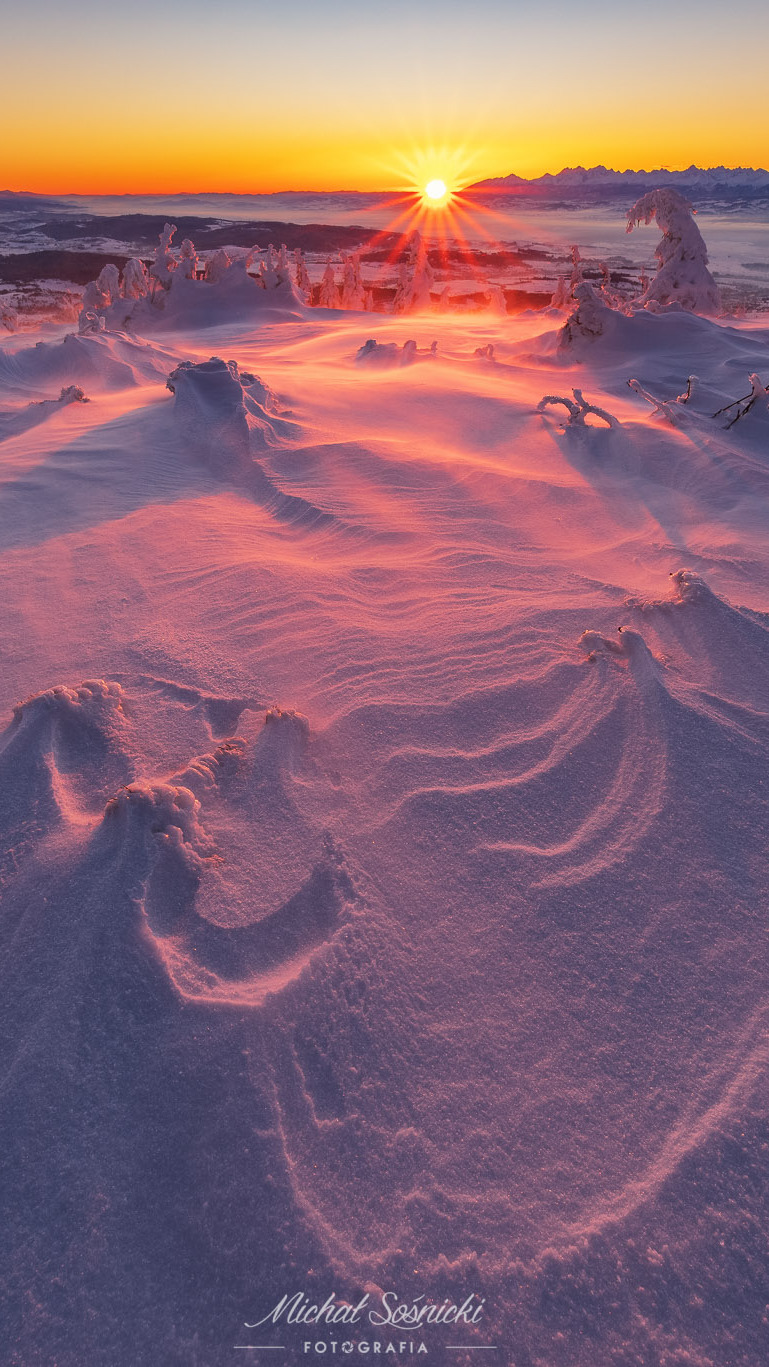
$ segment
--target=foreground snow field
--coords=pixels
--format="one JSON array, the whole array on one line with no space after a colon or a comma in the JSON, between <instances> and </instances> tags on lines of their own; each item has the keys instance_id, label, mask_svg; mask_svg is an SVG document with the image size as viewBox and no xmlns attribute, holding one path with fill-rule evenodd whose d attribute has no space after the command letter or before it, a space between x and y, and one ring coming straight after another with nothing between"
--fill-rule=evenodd
<instances>
[{"instance_id":1,"label":"foreground snow field","mask_svg":"<svg viewBox=\"0 0 769 1367\"><path fill-rule=\"evenodd\" d=\"M3 1110L4 1341L14 1367L130 1367L272 1361L280 1353L233 1351L283 1292L486 1297L485 1321L460 1338L432 1328L426 1362L474 1363L473 1343L506 1367L755 1367L769 1356L767 1032L769 796L769 413L761 400L734 426L709 416L769 377L769 329L730 326L681 313L618 315L602 334L559 349L556 314L387 317L317 310L300 316L154 333L7 338L0 353L0 634L4 656L0 764ZM537 405L577 389L618 424L570 422L567 407ZM627 381L664 401L685 393L690 373L699 383L666 420ZM300 1329L282 1332L286 1361L304 1360Z\"/></svg>"}]
</instances>

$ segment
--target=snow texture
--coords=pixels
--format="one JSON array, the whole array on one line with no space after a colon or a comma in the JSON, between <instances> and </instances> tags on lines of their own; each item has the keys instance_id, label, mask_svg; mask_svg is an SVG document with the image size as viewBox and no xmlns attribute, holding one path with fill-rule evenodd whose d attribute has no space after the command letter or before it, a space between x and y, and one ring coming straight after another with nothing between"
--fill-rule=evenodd
<instances>
[{"instance_id":1,"label":"snow texture","mask_svg":"<svg viewBox=\"0 0 769 1367\"><path fill-rule=\"evenodd\" d=\"M245 1330L286 1295L484 1299L483 1319L459 1338L437 1325L424 1330L433 1367L662 1367L758 1367L769 1358L769 1147L766 890L769 879L769 403L769 335L764 325L704 317L688 308L610 308L603 287L577 279L571 318L553 312L371 315L340 303L360 299L357 259L327 268L322 307L308 308L298 260L280 247L226 250L207 278L168 225L150 271L102 272L90 291L84 330L4 335L0 344L0 964L2 1357L12 1367L229 1367L237 1359L303 1361L304 1325L270 1325L270 1339ZM419 242L404 269L404 301L433 297Z\"/></svg>"}]
</instances>

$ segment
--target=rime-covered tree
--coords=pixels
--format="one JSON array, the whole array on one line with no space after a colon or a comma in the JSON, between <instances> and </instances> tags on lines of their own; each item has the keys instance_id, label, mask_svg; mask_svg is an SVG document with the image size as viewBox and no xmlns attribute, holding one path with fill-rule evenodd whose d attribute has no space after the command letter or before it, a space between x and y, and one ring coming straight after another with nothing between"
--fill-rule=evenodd
<instances>
[{"instance_id":1,"label":"rime-covered tree","mask_svg":"<svg viewBox=\"0 0 769 1367\"><path fill-rule=\"evenodd\" d=\"M165 289L170 287L172 273L176 266L176 260L171 249L171 241L176 231L176 226L166 223L160 238L154 261L150 268L150 275Z\"/></svg>"},{"instance_id":2,"label":"rime-covered tree","mask_svg":"<svg viewBox=\"0 0 769 1367\"><path fill-rule=\"evenodd\" d=\"M195 279L198 267L198 258L195 250L194 245L190 239L184 239L181 245L179 256L179 264L178 269L185 278Z\"/></svg>"},{"instance_id":3,"label":"rime-covered tree","mask_svg":"<svg viewBox=\"0 0 769 1367\"><path fill-rule=\"evenodd\" d=\"M570 286L573 293L577 285L581 283L584 279L583 263L578 245L571 246L572 270L570 280Z\"/></svg>"},{"instance_id":4,"label":"rime-covered tree","mask_svg":"<svg viewBox=\"0 0 769 1367\"><path fill-rule=\"evenodd\" d=\"M491 284L486 288L486 306L489 311L503 316L507 316L507 302L502 286Z\"/></svg>"},{"instance_id":5,"label":"rime-covered tree","mask_svg":"<svg viewBox=\"0 0 769 1367\"><path fill-rule=\"evenodd\" d=\"M312 300L312 284L308 273L304 256L300 248L294 249L295 277L297 289L304 297L308 303Z\"/></svg>"},{"instance_id":6,"label":"rime-covered tree","mask_svg":"<svg viewBox=\"0 0 769 1367\"><path fill-rule=\"evenodd\" d=\"M217 283L223 279L232 264L230 256L226 249L221 247L208 258L206 262L205 273L205 279L210 282Z\"/></svg>"},{"instance_id":7,"label":"rime-covered tree","mask_svg":"<svg viewBox=\"0 0 769 1367\"><path fill-rule=\"evenodd\" d=\"M319 297L319 306L329 308L339 308L339 303L337 288L335 281L334 270L330 259L325 268L321 283Z\"/></svg>"},{"instance_id":8,"label":"rime-covered tree","mask_svg":"<svg viewBox=\"0 0 769 1367\"><path fill-rule=\"evenodd\" d=\"M645 306L657 307L674 303L689 311L704 314L715 314L721 309L718 289L707 267L708 257L705 243L693 217L693 206L679 192L670 186L650 191L636 202L628 213L627 232L642 223L648 225L655 219L663 235L655 251L659 265L656 275L637 302Z\"/></svg>"},{"instance_id":9,"label":"rime-covered tree","mask_svg":"<svg viewBox=\"0 0 769 1367\"><path fill-rule=\"evenodd\" d=\"M582 281L574 287L573 296L576 307L567 319L559 334L559 349L572 347L579 340L593 340L604 333L609 322L616 314L606 303L589 282Z\"/></svg>"},{"instance_id":10,"label":"rime-covered tree","mask_svg":"<svg viewBox=\"0 0 769 1367\"><path fill-rule=\"evenodd\" d=\"M403 312L407 309L410 290L410 280L408 268L405 263L401 262L398 271L398 276L395 294L392 307L395 313Z\"/></svg>"},{"instance_id":11,"label":"rime-covered tree","mask_svg":"<svg viewBox=\"0 0 769 1367\"><path fill-rule=\"evenodd\" d=\"M365 309L365 292L361 278L360 265L360 259L357 253L343 254L342 308L361 311Z\"/></svg>"},{"instance_id":12,"label":"rime-covered tree","mask_svg":"<svg viewBox=\"0 0 769 1367\"><path fill-rule=\"evenodd\" d=\"M569 282L565 276L559 276L557 281L556 288L550 300L550 307L559 310L564 310L569 307L571 300L571 290Z\"/></svg>"},{"instance_id":13,"label":"rime-covered tree","mask_svg":"<svg viewBox=\"0 0 769 1367\"><path fill-rule=\"evenodd\" d=\"M88 282L84 288L81 303L81 309L78 320L79 332L85 334L97 331L99 326L98 322L103 310L107 308L111 301L108 289L104 288L102 281L102 272L98 279Z\"/></svg>"},{"instance_id":14,"label":"rime-covered tree","mask_svg":"<svg viewBox=\"0 0 769 1367\"><path fill-rule=\"evenodd\" d=\"M269 243L267 249L260 273L263 285L267 289L276 289L280 281L279 266L280 262L280 258L273 245Z\"/></svg>"},{"instance_id":15,"label":"rime-covered tree","mask_svg":"<svg viewBox=\"0 0 769 1367\"><path fill-rule=\"evenodd\" d=\"M121 298L120 279L120 273L118 267L112 263L108 263L102 269L97 279L96 284L101 291L106 301L105 307L115 303Z\"/></svg>"},{"instance_id":16,"label":"rime-covered tree","mask_svg":"<svg viewBox=\"0 0 769 1367\"><path fill-rule=\"evenodd\" d=\"M137 299L146 297L149 292L149 282L146 270L142 261L137 258L132 258L127 261L123 270L122 281L122 294L125 299Z\"/></svg>"},{"instance_id":17,"label":"rime-covered tree","mask_svg":"<svg viewBox=\"0 0 769 1367\"><path fill-rule=\"evenodd\" d=\"M435 283L435 274L430 264L426 247L419 232L415 232L410 240L408 260L407 264L401 264L393 307L395 313L415 311L430 306L432 293Z\"/></svg>"}]
</instances>

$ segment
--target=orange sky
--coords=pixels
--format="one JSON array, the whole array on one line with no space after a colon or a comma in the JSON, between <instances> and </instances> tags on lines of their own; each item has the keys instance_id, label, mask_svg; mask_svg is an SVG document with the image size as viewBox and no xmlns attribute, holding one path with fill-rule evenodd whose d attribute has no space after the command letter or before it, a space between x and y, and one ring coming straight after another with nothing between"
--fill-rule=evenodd
<instances>
[{"instance_id":1,"label":"orange sky","mask_svg":"<svg viewBox=\"0 0 769 1367\"><path fill-rule=\"evenodd\" d=\"M14 122L0 149L0 188L57 193L218 191L257 192L281 189L383 188L409 181L403 163L434 146L434 166L419 158L427 174L465 182L512 171L529 176L575 164L616 166L767 165L768 104L762 44L746 44L737 62L725 63L719 11L706 2L697 9L607 7L595 0L576 19L561 0L545 0L533 14L497 0L479 0L472 11L449 0L392 0L375 14L347 0L329 6L298 0L280 10L244 0L227 0L215 14L196 3L155 8L141 0L133 16L90 0L75 0L74 8L52 7L48 0L30 0L10 19L3 97ZM747 9L739 22L748 28L752 12Z\"/></svg>"}]
</instances>

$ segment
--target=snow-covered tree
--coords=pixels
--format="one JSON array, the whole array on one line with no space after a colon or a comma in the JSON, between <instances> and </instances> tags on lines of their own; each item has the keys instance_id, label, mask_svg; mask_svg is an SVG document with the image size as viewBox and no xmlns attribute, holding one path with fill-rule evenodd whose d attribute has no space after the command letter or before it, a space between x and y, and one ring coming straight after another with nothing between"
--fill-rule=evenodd
<instances>
[{"instance_id":1,"label":"snow-covered tree","mask_svg":"<svg viewBox=\"0 0 769 1367\"><path fill-rule=\"evenodd\" d=\"M195 279L198 267L198 258L195 250L194 245L190 239L186 239L182 241L179 257L179 264L178 269L185 278Z\"/></svg>"},{"instance_id":2,"label":"snow-covered tree","mask_svg":"<svg viewBox=\"0 0 769 1367\"><path fill-rule=\"evenodd\" d=\"M430 264L426 247L419 232L415 232L410 239L408 261L400 265L395 297L393 303L393 312L398 313L419 310L430 306L432 293L435 283L435 274Z\"/></svg>"},{"instance_id":3,"label":"snow-covered tree","mask_svg":"<svg viewBox=\"0 0 769 1367\"><path fill-rule=\"evenodd\" d=\"M122 277L122 294L125 299L136 299L146 297L149 292L149 282L146 270L142 261L137 258L131 258L125 264Z\"/></svg>"},{"instance_id":4,"label":"snow-covered tree","mask_svg":"<svg viewBox=\"0 0 769 1367\"><path fill-rule=\"evenodd\" d=\"M100 325L98 321L103 310L107 308L111 302L109 292L102 286L101 274L98 279L89 282L84 286L78 323L80 333L90 333L98 330L105 323L102 316Z\"/></svg>"},{"instance_id":5,"label":"snow-covered tree","mask_svg":"<svg viewBox=\"0 0 769 1367\"><path fill-rule=\"evenodd\" d=\"M577 285L584 280L583 264L579 248L576 244L571 247L572 269L570 280L571 291L573 293Z\"/></svg>"},{"instance_id":6,"label":"snow-covered tree","mask_svg":"<svg viewBox=\"0 0 769 1367\"><path fill-rule=\"evenodd\" d=\"M308 303L311 302L312 294L312 287L304 256L300 248L294 249L295 275L296 285L298 290Z\"/></svg>"},{"instance_id":7,"label":"snow-covered tree","mask_svg":"<svg viewBox=\"0 0 769 1367\"><path fill-rule=\"evenodd\" d=\"M164 288L170 288L171 275L176 265L176 261L170 246L173 237L176 231L176 226L166 223L160 238L154 261L150 268L150 275Z\"/></svg>"},{"instance_id":8,"label":"snow-covered tree","mask_svg":"<svg viewBox=\"0 0 769 1367\"><path fill-rule=\"evenodd\" d=\"M419 240L416 250L412 256L411 266L412 270L409 295L407 306L409 311L417 310L429 307L431 303L431 295L435 282L435 273L429 261L428 254L424 243L417 233Z\"/></svg>"},{"instance_id":9,"label":"snow-covered tree","mask_svg":"<svg viewBox=\"0 0 769 1367\"><path fill-rule=\"evenodd\" d=\"M365 310L365 292L362 282L360 270L360 259L357 253L343 254L342 307L346 309Z\"/></svg>"},{"instance_id":10,"label":"snow-covered tree","mask_svg":"<svg viewBox=\"0 0 769 1367\"><path fill-rule=\"evenodd\" d=\"M221 247L208 258L206 262L205 273L205 279L210 282L215 283L219 283L224 277L232 264L230 256L226 249Z\"/></svg>"},{"instance_id":11,"label":"snow-covered tree","mask_svg":"<svg viewBox=\"0 0 769 1367\"><path fill-rule=\"evenodd\" d=\"M611 274L609 266L606 263L602 262L598 265L601 272L601 295L609 307L623 311L625 310L624 300L614 287L611 278Z\"/></svg>"},{"instance_id":12,"label":"snow-covered tree","mask_svg":"<svg viewBox=\"0 0 769 1367\"><path fill-rule=\"evenodd\" d=\"M319 306L329 308L339 308L339 301L337 287L335 282L334 271L331 261L329 260L324 271L321 283L319 297Z\"/></svg>"},{"instance_id":13,"label":"snow-covered tree","mask_svg":"<svg viewBox=\"0 0 769 1367\"><path fill-rule=\"evenodd\" d=\"M502 316L506 316L507 312L507 303L502 286L492 284L487 287L486 292L486 306L489 311L496 313Z\"/></svg>"},{"instance_id":14,"label":"snow-covered tree","mask_svg":"<svg viewBox=\"0 0 769 1367\"><path fill-rule=\"evenodd\" d=\"M648 225L655 219L663 235L655 253L659 265L656 275L637 302L642 305L662 306L673 303L692 312L715 315L721 308L718 289L707 267L708 257L705 243L693 217L693 206L679 192L670 186L650 191L636 202L628 213L627 232L642 223Z\"/></svg>"},{"instance_id":15,"label":"snow-covered tree","mask_svg":"<svg viewBox=\"0 0 769 1367\"><path fill-rule=\"evenodd\" d=\"M393 304L393 312L396 313L404 312L408 303L410 288L410 281L408 269L405 263L401 262L399 266L397 284Z\"/></svg>"},{"instance_id":16,"label":"snow-covered tree","mask_svg":"<svg viewBox=\"0 0 769 1367\"><path fill-rule=\"evenodd\" d=\"M276 288L280 282L279 267L280 258L272 243L268 245L260 273L263 285L267 289L272 289Z\"/></svg>"},{"instance_id":17,"label":"snow-covered tree","mask_svg":"<svg viewBox=\"0 0 769 1367\"><path fill-rule=\"evenodd\" d=\"M593 340L604 333L614 313L589 282L583 281L574 287L573 296L576 307L565 323L560 332L559 347L568 348L580 339Z\"/></svg>"},{"instance_id":18,"label":"snow-covered tree","mask_svg":"<svg viewBox=\"0 0 769 1367\"><path fill-rule=\"evenodd\" d=\"M115 303L121 298L120 281L120 274L117 266L110 262L102 268L96 283L106 301L105 307Z\"/></svg>"},{"instance_id":19,"label":"snow-covered tree","mask_svg":"<svg viewBox=\"0 0 769 1367\"><path fill-rule=\"evenodd\" d=\"M569 307L571 302L571 290L569 282L565 276L559 276L557 281L556 288L550 300L550 307L562 311Z\"/></svg>"}]
</instances>

